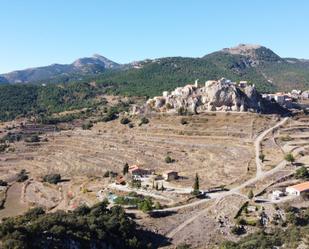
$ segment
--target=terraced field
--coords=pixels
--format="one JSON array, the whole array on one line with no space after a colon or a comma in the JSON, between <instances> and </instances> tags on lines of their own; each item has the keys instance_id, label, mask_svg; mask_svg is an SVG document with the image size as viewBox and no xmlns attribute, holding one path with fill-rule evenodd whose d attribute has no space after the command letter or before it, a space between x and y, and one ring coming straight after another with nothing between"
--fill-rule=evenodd
<instances>
[{"instance_id":1,"label":"terraced field","mask_svg":"<svg viewBox=\"0 0 309 249\"><path fill-rule=\"evenodd\" d=\"M146 168L154 169L158 173L162 173L167 170L176 169L183 178L176 183L182 186L191 186L196 172L200 175L202 188L235 184L243 181L255 172L253 141L254 137L262 130L276 122L274 117L245 113L241 114L225 113L208 114L182 117L158 115L149 117L150 123L138 127L139 117L132 117L133 128L120 124L119 120L106 123L98 123L90 130L75 129L47 135L48 142L33 146L17 145L14 153L7 155L6 161L0 162L2 170L25 168L29 170L33 176L39 176L47 173L58 172L67 177L78 175L101 176L108 170L121 172L125 163L141 165ZM168 155L175 159L174 163L167 164L164 159ZM181 124L181 119L185 119L188 124Z\"/></svg>"}]
</instances>

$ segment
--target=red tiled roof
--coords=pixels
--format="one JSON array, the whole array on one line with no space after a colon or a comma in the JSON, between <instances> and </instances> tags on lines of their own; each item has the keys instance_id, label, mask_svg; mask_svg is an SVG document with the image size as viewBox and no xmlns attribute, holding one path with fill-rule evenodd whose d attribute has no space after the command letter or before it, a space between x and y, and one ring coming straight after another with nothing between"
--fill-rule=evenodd
<instances>
[{"instance_id":1,"label":"red tiled roof","mask_svg":"<svg viewBox=\"0 0 309 249\"><path fill-rule=\"evenodd\" d=\"M305 182L295 185L288 187L291 188L292 188L299 191L299 192L303 192L304 191L309 190L309 181Z\"/></svg>"}]
</instances>

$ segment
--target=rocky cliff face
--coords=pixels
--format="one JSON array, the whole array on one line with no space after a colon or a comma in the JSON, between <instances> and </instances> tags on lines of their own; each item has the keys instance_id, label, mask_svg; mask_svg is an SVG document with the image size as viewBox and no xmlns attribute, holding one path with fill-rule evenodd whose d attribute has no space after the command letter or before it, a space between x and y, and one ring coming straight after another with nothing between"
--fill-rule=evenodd
<instances>
[{"instance_id":1,"label":"rocky cliff face","mask_svg":"<svg viewBox=\"0 0 309 249\"><path fill-rule=\"evenodd\" d=\"M256 89L254 85L252 86L245 83L239 87L237 85L224 79L217 81L207 81L204 86L192 85L187 85L183 87L179 87L171 92L163 92L163 96L158 96L148 100L144 106L139 108L135 108L134 112L140 113L151 112L162 112L175 113L179 112L200 113L207 111L226 111L247 112L270 113L284 113L285 111L281 107L262 98L262 97Z\"/></svg>"}]
</instances>

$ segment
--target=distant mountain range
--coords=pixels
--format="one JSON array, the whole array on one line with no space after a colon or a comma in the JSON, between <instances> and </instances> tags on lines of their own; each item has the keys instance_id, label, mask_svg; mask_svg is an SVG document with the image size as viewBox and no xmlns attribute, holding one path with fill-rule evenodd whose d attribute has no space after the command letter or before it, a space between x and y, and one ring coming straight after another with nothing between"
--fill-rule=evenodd
<instances>
[{"instance_id":1,"label":"distant mountain range","mask_svg":"<svg viewBox=\"0 0 309 249\"><path fill-rule=\"evenodd\" d=\"M147 95L153 95L163 90L168 90L180 85L183 85L196 79L202 81L224 77L234 80L247 80L255 84L260 91L290 90L294 88L305 89L309 89L309 60L298 59L294 58L282 58L271 50L259 45L241 44L235 47L223 49L200 58L171 57L148 60L125 64L119 64L99 55L95 55L92 57L79 59L72 63L67 65L55 64L48 66L17 71L0 75L0 82L13 84L20 83L52 83L81 82L92 82L103 83L109 86L119 93L128 94Z\"/></svg>"},{"instance_id":2,"label":"distant mountain range","mask_svg":"<svg viewBox=\"0 0 309 249\"><path fill-rule=\"evenodd\" d=\"M16 71L9 73L0 75L0 81L4 79L4 82L13 83L28 83L35 82L43 80L51 80L60 76L69 76L75 74L87 75L91 75L104 72L104 71L114 69L118 69L122 67L122 66L102 56L96 54L91 57L87 57L78 59L71 64L53 64L49 66L39 67Z\"/></svg>"}]
</instances>

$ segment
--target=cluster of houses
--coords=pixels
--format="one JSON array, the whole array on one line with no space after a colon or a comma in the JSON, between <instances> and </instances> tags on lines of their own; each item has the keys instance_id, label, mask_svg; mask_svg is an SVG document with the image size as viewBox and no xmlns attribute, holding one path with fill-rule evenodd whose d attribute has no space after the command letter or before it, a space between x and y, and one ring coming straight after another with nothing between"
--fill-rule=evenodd
<instances>
[{"instance_id":1,"label":"cluster of houses","mask_svg":"<svg viewBox=\"0 0 309 249\"><path fill-rule=\"evenodd\" d=\"M152 175L155 175L155 170L149 169L145 169L137 165L131 165L133 166L129 166L128 172L133 179L141 179L144 177L148 177ZM175 180L179 178L178 173L177 171L173 170L170 170L163 172L162 176L164 180L169 181ZM116 178L116 184L123 185L127 184L126 183L126 180L124 176L118 175Z\"/></svg>"},{"instance_id":2,"label":"cluster of houses","mask_svg":"<svg viewBox=\"0 0 309 249\"><path fill-rule=\"evenodd\" d=\"M309 181L290 186L285 189L285 194L283 191L277 190L273 191L272 194L272 198L274 199L278 199L281 197L285 196L286 194L289 195L299 196L303 193L309 192Z\"/></svg>"},{"instance_id":3,"label":"cluster of houses","mask_svg":"<svg viewBox=\"0 0 309 249\"><path fill-rule=\"evenodd\" d=\"M248 85L248 81L243 80L238 83L225 78L221 78L220 80L216 81L217 80L212 80L206 81L205 86L207 86L213 84L214 82L219 83L223 85L232 86L236 86L234 87L238 86L240 88L246 88ZM196 80L195 83L196 87L198 83L198 80Z\"/></svg>"},{"instance_id":4,"label":"cluster of houses","mask_svg":"<svg viewBox=\"0 0 309 249\"><path fill-rule=\"evenodd\" d=\"M309 100L309 90L307 91L303 91L295 89L290 92L286 93L283 92L279 92L271 94L262 94L262 97L270 101L274 101L281 105L288 105L298 100Z\"/></svg>"}]
</instances>

